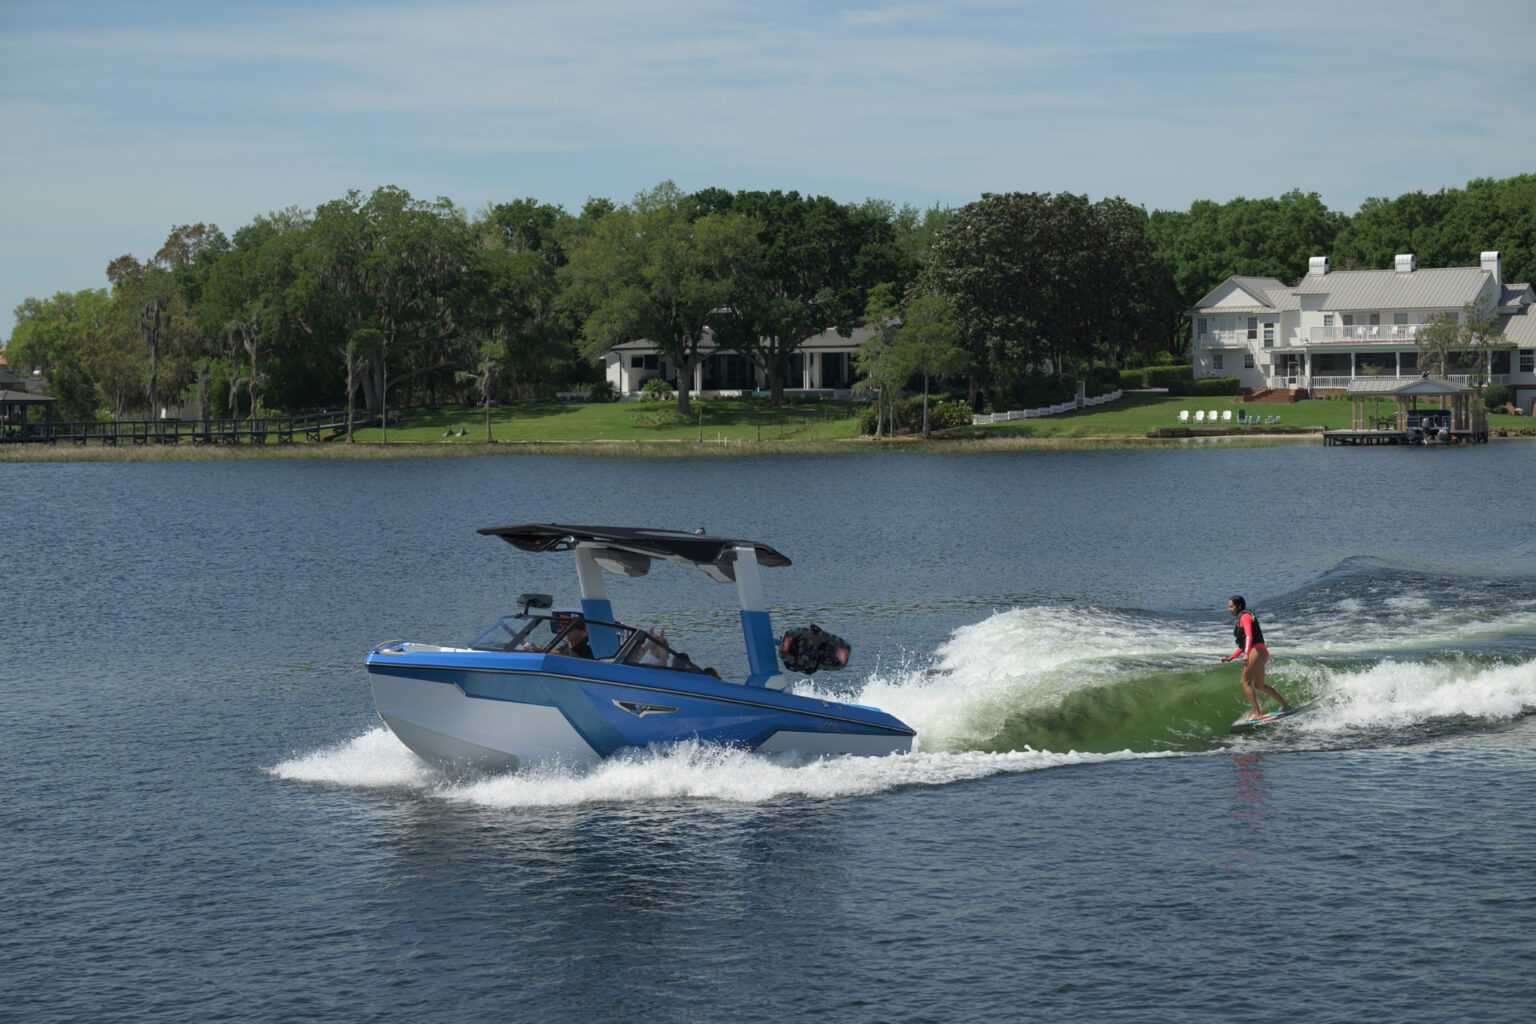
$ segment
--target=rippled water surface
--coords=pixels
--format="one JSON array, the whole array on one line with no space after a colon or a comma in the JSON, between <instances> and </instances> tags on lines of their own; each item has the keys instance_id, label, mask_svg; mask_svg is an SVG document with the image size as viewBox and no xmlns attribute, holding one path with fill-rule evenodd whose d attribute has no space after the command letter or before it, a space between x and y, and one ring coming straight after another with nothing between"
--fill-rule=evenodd
<instances>
[{"instance_id":1,"label":"rippled water surface","mask_svg":"<svg viewBox=\"0 0 1536 1024\"><path fill-rule=\"evenodd\" d=\"M1536 800L1536 509L1529 481L1536 447L1512 442L1462 451L1317 449L645 460L508 457L411 461L0 465L7 510L0 700L0 1021L496 1020L857 1021L1527 1021L1536 1017ZM912 756L797 763L690 745L614 759L583 775L544 769L491 777L446 777L420 764L376 721L360 658L390 637L461 643L531 590L576 598L569 556L523 555L473 529L527 520L704 528L772 543L795 561L765 578L778 626L819 622L854 642L853 667L799 686L884 706L919 731ZM609 584L620 618L666 629L702 661L742 662L733 589L663 566L647 578ZM1227 731L1241 710L1224 600L1237 591L1260 613L1274 655L1270 680L1306 711L1258 736Z\"/></svg>"}]
</instances>

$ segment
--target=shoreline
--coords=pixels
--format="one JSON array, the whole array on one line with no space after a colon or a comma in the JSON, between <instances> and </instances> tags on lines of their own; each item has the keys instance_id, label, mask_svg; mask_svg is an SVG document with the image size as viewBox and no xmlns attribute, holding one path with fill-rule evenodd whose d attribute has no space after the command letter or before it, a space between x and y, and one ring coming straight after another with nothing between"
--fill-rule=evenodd
<instances>
[{"instance_id":1,"label":"shoreline","mask_svg":"<svg viewBox=\"0 0 1536 1024\"><path fill-rule=\"evenodd\" d=\"M391 459L514 455L673 458L748 457L766 455L820 455L865 452L1122 451L1261 447L1321 443L1320 435L1281 434L1190 438L1064 437L909 438L876 440L872 438L807 441L735 441L715 442L643 440L461 442L447 443L316 443L249 446L199 445L78 446L74 445L9 445L0 447L0 463L171 462L234 461L277 459Z\"/></svg>"},{"instance_id":2,"label":"shoreline","mask_svg":"<svg viewBox=\"0 0 1536 1024\"><path fill-rule=\"evenodd\" d=\"M509 456L632 457L651 458L722 458L779 455L823 455L876 452L950 453L1005 452L1060 452L1229 449L1323 445L1322 433L1290 433L1205 436L1186 438L1143 438L1119 436L1051 437L951 437L883 439L863 438L805 441L705 441L678 440L516 441L431 443L407 442L381 443L271 444L256 446L198 445L81 446L75 445L0 445L0 464L127 462L195 462L282 459L334 460ZM1536 437L1491 437L1489 444L1536 440Z\"/></svg>"}]
</instances>

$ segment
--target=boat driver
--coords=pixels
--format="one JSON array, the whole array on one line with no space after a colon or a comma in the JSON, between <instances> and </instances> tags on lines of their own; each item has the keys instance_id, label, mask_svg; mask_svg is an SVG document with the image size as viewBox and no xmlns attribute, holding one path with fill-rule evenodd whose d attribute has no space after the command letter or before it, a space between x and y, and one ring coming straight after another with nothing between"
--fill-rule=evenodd
<instances>
[{"instance_id":1,"label":"boat driver","mask_svg":"<svg viewBox=\"0 0 1536 1024\"><path fill-rule=\"evenodd\" d=\"M567 633L558 653L566 656L591 660L594 656L588 638L587 630L584 622L577 622Z\"/></svg>"}]
</instances>

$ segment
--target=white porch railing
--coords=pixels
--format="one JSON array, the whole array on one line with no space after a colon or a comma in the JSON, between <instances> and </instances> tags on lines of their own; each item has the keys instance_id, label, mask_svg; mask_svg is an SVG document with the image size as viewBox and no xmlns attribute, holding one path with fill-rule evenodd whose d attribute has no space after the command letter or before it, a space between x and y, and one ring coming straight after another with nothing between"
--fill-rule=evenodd
<instances>
[{"instance_id":1,"label":"white porch railing","mask_svg":"<svg viewBox=\"0 0 1536 1024\"><path fill-rule=\"evenodd\" d=\"M1425 322L1404 324L1353 325L1338 325L1314 327L1309 329L1309 340L1314 341L1340 341L1373 342L1412 341L1421 330L1431 326Z\"/></svg>"},{"instance_id":2,"label":"white porch railing","mask_svg":"<svg viewBox=\"0 0 1536 1024\"><path fill-rule=\"evenodd\" d=\"M974 414L973 425L986 425L1024 419L1045 417L1076 410L1079 406L1074 400L1054 405L1025 410L1017 410L991 414ZM1123 397L1123 392L1118 389L1112 393L1084 399L1083 408L1092 407L1115 401Z\"/></svg>"},{"instance_id":3,"label":"white porch railing","mask_svg":"<svg viewBox=\"0 0 1536 1024\"><path fill-rule=\"evenodd\" d=\"M1405 376L1373 376L1361 374L1354 377L1346 376L1312 376L1308 385L1306 377L1287 377L1271 378L1270 387L1306 387L1326 389L1338 389L1347 388L1352 380L1369 379L1392 382L1401 385L1421 379L1422 375L1417 373ZM1469 385L1472 381L1472 375L1454 374L1439 378L1460 385ZM1485 378L1488 384L1509 384L1511 374L1495 374ZM1299 381L1303 383L1282 383L1285 381Z\"/></svg>"}]
</instances>

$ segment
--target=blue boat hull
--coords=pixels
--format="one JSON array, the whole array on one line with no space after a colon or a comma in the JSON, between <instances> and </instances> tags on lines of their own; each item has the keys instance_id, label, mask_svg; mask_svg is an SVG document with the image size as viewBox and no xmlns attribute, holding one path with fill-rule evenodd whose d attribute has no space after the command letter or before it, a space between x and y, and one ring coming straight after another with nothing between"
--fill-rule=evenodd
<instances>
[{"instance_id":1,"label":"blue boat hull","mask_svg":"<svg viewBox=\"0 0 1536 1024\"><path fill-rule=\"evenodd\" d=\"M877 709L727 682L696 673L590 661L547 654L422 650L403 643L375 649L366 659L375 702L382 719L405 745L428 761L497 769L548 761L585 765L628 749L693 740L767 752L794 752L812 756L846 754L877 756L910 750L914 732L899 720Z\"/></svg>"}]
</instances>

